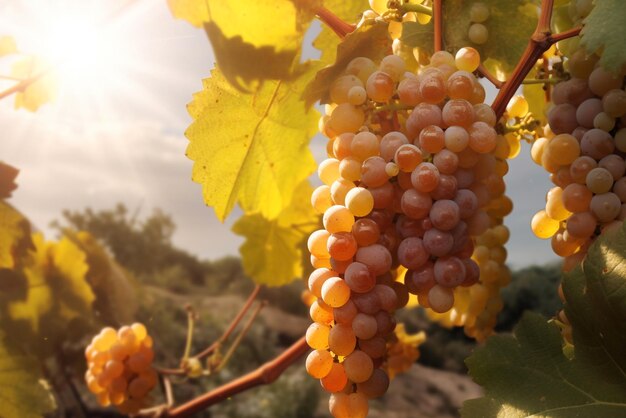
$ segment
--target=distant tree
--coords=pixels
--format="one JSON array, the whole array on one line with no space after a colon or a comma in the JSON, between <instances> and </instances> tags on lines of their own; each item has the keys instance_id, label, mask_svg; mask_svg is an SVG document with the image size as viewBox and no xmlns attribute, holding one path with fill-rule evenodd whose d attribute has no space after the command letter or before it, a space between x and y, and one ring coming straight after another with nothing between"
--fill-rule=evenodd
<instances>
[{"instance_id":1,"label":"distant tree","mask_svg":"<svg viewBox=\"0 0 626 418\"><path fill-rule=\"evenodd\" d=\"M547 317L552 317L562 308L562 304L558 296L557 291L561 278L561 266L557 263L540 266L532 266L513 272L511 284L502 290L502 296L504 303L504 309L500 314L497 329L499 331L509 331L518 322L525 311L531 311L539 313Z\"/></svg>"},{"instance_id":2,"label":"distant tree","mask_svg":"<svg viewBox=\"0 0 626 418\"><path fill-rule=\"evenodd\" d=\"M175 266L180 266L186 278L195 284L203 284L205 266L198 258L174 246L171 239L176 227L171 216L158 209L153 210L152 214L143 220L139 219L138 211L132 214L123 204L118 203L114 208L96 211L90 208L78 211L64 210L60 221L55 221L50 225L60 231L67 229L88 231L108 247L118 261L122 265L139 277L155 274L165 269Z\"/></svg>"}]
</instances>

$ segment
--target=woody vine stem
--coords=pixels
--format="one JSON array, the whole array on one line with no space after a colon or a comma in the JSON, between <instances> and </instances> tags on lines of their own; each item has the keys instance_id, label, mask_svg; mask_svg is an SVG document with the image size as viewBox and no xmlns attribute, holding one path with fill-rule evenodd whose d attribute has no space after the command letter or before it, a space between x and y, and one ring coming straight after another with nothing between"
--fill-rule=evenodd
<instances>
[{"instance_id":1,"label":"woody vine stem","mask_svg":"<svg viewBox=\"0 0 626 418\"><path fill-rule=\"evenodd\" d=\"M272 383L309 349L303 336L278 356L249 373L183 404L163 409L156 414L145 411L142 416L157 416L172 418L182 418L189 417L223 400L257 386ZM502 116L508 102L541 56L556 42L579 35L581 28L576 28L557 34L551 34L550 25L554 0L542 0L538 23L522 56L515 67L509 79L502 82L489 73L483 65L477 71L495 85L499 90L492 106L498 118ZM318 18L341 38L355 30L355 26L344 21L326 8L320 7L315 11ZM444 0L434 0L432 11L434 23L434 50L439 51L444 49L443 12ZM229 335L248 309L259 291L257 287L226 332L215 344L195 357L200 358L207 356ZM183 374L181 369L169 370L163 369L162 374Z\"/></svg>"}]
</instances>

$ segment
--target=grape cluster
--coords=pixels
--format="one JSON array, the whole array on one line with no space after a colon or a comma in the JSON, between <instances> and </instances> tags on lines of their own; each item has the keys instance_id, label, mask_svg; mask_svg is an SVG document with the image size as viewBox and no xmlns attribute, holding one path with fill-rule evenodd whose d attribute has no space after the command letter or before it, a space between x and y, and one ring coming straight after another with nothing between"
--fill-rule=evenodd
<instances>
[{"instance_id":1,"label":"grape cluster","mask_svg":"<svg viewBox=\"0 0 626 418\"><path fill-rule=\"evenodd\" d=\"M487 42L489 34L487 27L484 24L490 16L490 8L484 3L480 2L476 2L471 5L470 12L470 20L472 23L468 30L468 37L471 42L481 45Z\"/></svg>"},{"instance_id":2,"label":"grape cluster","mask_svg":"<svg viewBox=\"0 0 626 418\"><path fill-rule=\"evenodd\" d=\"M483 338L495 324L495 315L502 307L498 290L510 279L504 263L506 252L502 246L508 238L508 231L501 221L512 209L502 177L509 170L506 160L512 152L514 139L498 135L495 130L496 115L484 102L485 91L473 74L480 62L479 53L472 48L463 48L454 56L444 51L434 53L429 64L415 73L407 71L405 61L397 55L385 56L378 65L366 57L354 58L330 87L331 104L326 105L327 113L320 121L320 130L330 138L327 147L328 158L320 163L317 174L324 184L314 190L310 201L316 211L323 214L323 228L312 233L308 241L314 271L308 279L309 290L317 299L311 304L310 315L314 322L307 331L307 341L314 350L307 359L307 369L332 394L331 411L335 417L367 415L367 399L384 394L389 380L381 365L386 354L386 342L395 327L393 312L407 303L409 292L417 295L420 305L440 314L454 311L468 333ZM466 308L472 291L482 298L469 312ZM404 283L395 281L396 269L404 271Z\"/></svg>"},{"instance_id":3,"label":"grape cluster","mask_svg":"<svg viewBox=\"0 0 626 418\"><path fill-rule=\"evenodd\" d=\"M545 130L545 135L534 142L531 151L532 159L551 173L551 180L555 186L547 193L545 209L536 213L530 224L535 235L544 239L551 238L552 249L556 254L565 258L564 269L568 270L580 262L591 242L604 231L621 225L626 216L626 165L624 158L626 151L626 93L624 89L624 74L617 75L610 73L598 65L598 55L588 55L582 50L576 50L566 62L571 78L555 85L552 94L553 107L548 114L548 125Z\"/></svg>"},{"instance_id":4,"label":"grape cluster","mask_svg":"<svg viewBox=\"0 0 626 418\"><path fill-rule=\"evenodd\" d=\"M104 406L115 405L122 413L131 414L137 412L148 404L146 397L158 382L158 376L152 366L154 356L152 339L147 333L146 327L138 322L129 326L124 326L117 331L109 327L104 328L99 334L95 336L85 351L85 355L88 365L85 380L90 391L95 394L100 405Z\"/></svg>"}]
</instances>

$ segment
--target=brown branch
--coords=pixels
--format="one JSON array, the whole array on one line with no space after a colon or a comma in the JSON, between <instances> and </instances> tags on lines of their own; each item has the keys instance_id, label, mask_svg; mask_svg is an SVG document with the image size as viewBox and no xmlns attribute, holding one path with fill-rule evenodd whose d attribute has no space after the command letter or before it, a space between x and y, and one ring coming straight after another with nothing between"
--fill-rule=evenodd
<instances>
[{"instance_id":1,"label":"brown branch","mask_svg":"<svg viewBox=\"0 0 626 418\"><path fill-rule=\"evenodd\" d=\"M555 42L575 36L579 34L580 28L571 29L560 34L552 35L550 31L550 24L552 13L554 0L542 0L540 15L537 25L522 56L516 66L510 78L501 87L492 105L498 119L504 112L508 103L515 93L515 92L532 69L537 61Z\"/></svg>"},{"instance_id":2,"label":"brown branch","mask_svg":"<svg viewBox=\"0 0 626 418\"><path fill-rule=\"evenodd\" d=\"M302 356L309 349L304 336L290 347L277 357L261 366L256 370L217 388L186 403L169 411L166 416L170 418L181 418L190 417L212 405L237 394L257 386L271 383L277 379L285 370Z\"/></svg>"},{"instance_id":3,"label":"brown branch","mask_svg":"<svg viewBox=\"0 0 626 418\"><path fill-rule=\"evenodd\" d=\"M341 38L345 37L349 33L353 32L356 27L344 21L329 10L323 7L320 7L314 11L318 18L337 34Z\"/></svg>"},{"instance_id":4,"label":"brown branch","mask_svg":"<svg viewBox=\"0 0 626 418\"><path fill-rule=\"evenodd\" d=\"M550 36L550 40L552 44L570 38L574 37L579 35L582 28L580 27L576 27L560 33L558 34L554 34Z\"/></svg>"},{"instance_id":5,"label":"brown branch","mask_svg":"<svg viewBox=\"0 0 626 418\"><path fill-rule=\"evenodd\" d=\"M498 79L481 63L478 68L477 72L488 80L498 89L500 89L504 83L500 80Z\"/></svg>"},{"instance_id":6,"label":"brown branch","mask_svg":"<svg viewBox=\"0 0 626 418\"><path fill-rule=\"evenodd\" d=\"M434 0L432 10L433 14L434 26L434 51L437 52L443 50L443 6L442 4L443 0Z\"/></svg>"},{"instance_id":7,"label":"brown branch","mask_svg":"<svg viewBox=\"0 0 626 418\"><path fill-rule=\"evenodd\" d=\"M223 342L227 340L236 327L247 312L253 303L257 296L261 288L258 284L254 289L241 309L237 315L230 324L223 334L212 344L206 349L193 357L201 359L209 355L219 347Z\"/></svg>"},{"instance_id":8,"label":"brown branch","mask_svg":"<svg viewBox=\"0 0 626 418\"><path fill-rule=\"evenodd\" d=\"M32 84L36 82L50 71L50 68L46 68L33 76L23 80L17 83L11 87L1 92L0 93L0 100L1 100L15 93L22 92Z\"/></svg>"}]
</instances>

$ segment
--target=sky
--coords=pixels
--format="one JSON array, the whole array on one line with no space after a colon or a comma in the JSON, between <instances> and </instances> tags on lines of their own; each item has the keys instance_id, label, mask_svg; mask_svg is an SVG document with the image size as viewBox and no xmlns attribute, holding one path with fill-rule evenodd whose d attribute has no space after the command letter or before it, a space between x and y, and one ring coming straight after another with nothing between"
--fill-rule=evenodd
<instances>
[{"instance_id":1,"label":"sky","mask_svg":"<svg viewBox=\"0 0 626 418\"><path fill-rule=\"evenodd\" d=\"M70 76L62 80L57 102L44 106L34 113L13 109L13 98L0 100L0 160L19 168L18 188L10 201L50 238L56 233L48 226L53 219L60 219L61 210L108 209L119 202L147 217L155 207L171 215L177 226L173 239L175 245L203 258L215 259L228 255L236 255L243 240L231 232L230 226L242 212L235 210L223 225L218 221L212 209L203 204L201 187L191 181L192 162L185 157L186 139L183 133L191 121L185 107L214 65L214 57L204 32L170 16L165 0L137 0L103 28L97 38L90 35L93 19L125 2L121 0L0 0L0 35L13 35L22 51L55 49L50 40L60 35L56 43L74 42L72 50L81 49L80 59L68 59L63 49L54 56L76 64L65 72ZM510 172L506 178L507 192L514 202L514 211L505 222L512 231L508 246L510 265L515 268L556 260L548 242L535 238L530 231L530 218L545 205L545 195L551 186L546 172L531 161L529 147L525 145L519 157L510 162ZM325 158L325 139L319 135L312 139L312 149L317 160ZM304 42L310 43L320 26L315 24ZM61 35L52 23L67 20ZM10 63L0 60L0 74L6 74ZM488 88L488 101L496 95L494 89ZM314 55L312 48L306 47L306 57ZM8 85L0 83L0 90Z\"/></svg>"}]
</instances>

